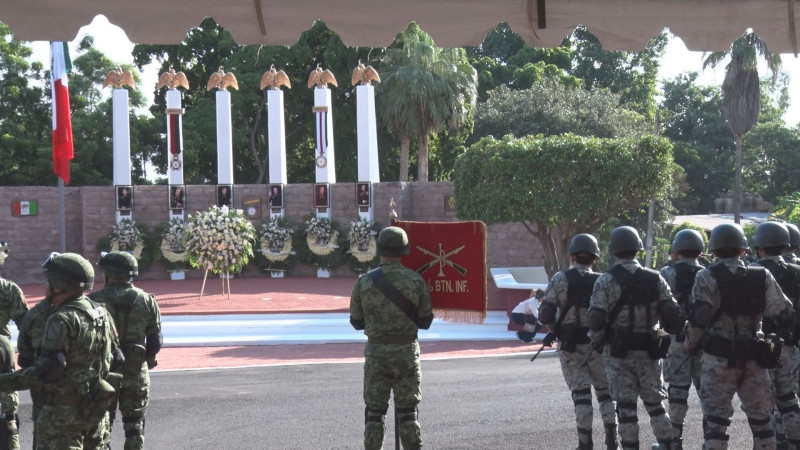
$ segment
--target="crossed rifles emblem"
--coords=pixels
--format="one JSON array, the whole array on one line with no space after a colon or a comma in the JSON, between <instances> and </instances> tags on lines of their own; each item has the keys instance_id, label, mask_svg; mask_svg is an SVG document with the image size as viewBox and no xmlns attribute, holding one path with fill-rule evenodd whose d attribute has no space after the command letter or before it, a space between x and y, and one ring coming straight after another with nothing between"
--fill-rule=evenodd
<instances>
[{"instance_id":1,"label":"crossed rifles emblem","mask_svg":"<svg viewBox=\"0 0 800 450\"><path fill-rule=\"evenodd\" d=\"M444 270L445 265L449 266L456 270L460 275L465 276L467 272L467 269L453 262L448 258L461 252L467 245L463 245L447 253L442 248L442 244L438 243L439 249L438 254L434 252L417 245L416 247L420 252L433 258L433 259L417 269L417 272L421 275L433 266L438 263L439 269L438 277L445 277Z\"/></svg>"}]
</instances>

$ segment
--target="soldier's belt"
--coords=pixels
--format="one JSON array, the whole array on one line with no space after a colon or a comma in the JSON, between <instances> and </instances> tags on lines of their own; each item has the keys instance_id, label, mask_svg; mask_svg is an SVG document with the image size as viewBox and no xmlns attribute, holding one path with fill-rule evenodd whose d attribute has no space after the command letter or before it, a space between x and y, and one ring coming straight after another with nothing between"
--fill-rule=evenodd
<instances>
[{"instance_id":1,"label":"soldier's belt","mask_svg":"<svg viewBox=\"0 0 800 450\"><path fill-rule=\"evenodd\" d=\"M417 339L417 335L416 334L412 335L394 335L372 336L368 336L368 342L375 344L409 344L415 342Z\"/></svg>"},{"instance_id":2,"label":"soldier's belt","mask_svg":"<svg viewBox=\"0 0 800 450\"><path fill-rule=\"evenodd\" d=\"M62 406L79 406L82 397L78 394L70 394L52 393L52 392L44 395L43 405Z\"/></svg>"},{"instance_id":3,"label":"soldier's belt","mask_svg":"<svg viewBox=\"0 0 800 450\"><path fill-rule=\"evenodd\" d=\"M740 340L735 343L730 339L715 335L711 335L703 344L703 351L711 355L727 359L744 360L755 360L755 340L746 341Z\"/></svg>"},{"instance_id":4,"label":"soldier's belt","mask_svg":"<svg viewBox=\"0 0 800 450\"><path fill-rule=\"evenodd\" d=\"M651 333L620 333L612 327L611 332L610 342L616 342L617 339L624 339L627 350L638 351L649 351L652 338ZM627 335L624 337L621 335Z\"/></svg>"}]
</instances>

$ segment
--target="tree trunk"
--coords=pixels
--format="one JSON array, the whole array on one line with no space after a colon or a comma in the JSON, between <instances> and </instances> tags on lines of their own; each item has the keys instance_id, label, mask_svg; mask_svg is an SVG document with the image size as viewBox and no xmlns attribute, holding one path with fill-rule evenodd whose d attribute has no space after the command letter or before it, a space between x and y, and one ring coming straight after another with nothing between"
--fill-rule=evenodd
<instances>
[{"instance_id":1,"label":"tree trunk","mask_svg":"<svg viewBox=\"0 0 800 450\"><path fill-rule=\"evenodd\" d=\"M410 142L410 138L405 137L400 139L400 166L399 181L403 182L408 181L409 152Z\"/></svg>"},{"instance_id":2,"label":"tree trunk","mask_svg":"<svg viewBox=\"0 0 800 450\"><path fill-rule=\"evenodd\" d=\"M734 221L737 225L741 223L741 213L742 191L741 181L742 171L742 136L738 134L735 138L736 145L735 162L734 198Z\"/></svg>"},{"instance_id":3,"label":"tree trunk","mask_svg":"<svg viewBox=\"0 0 800 450\"><path fill-rule=\"evenodd\" d=\"M428 180L428 168L429 142L429 138L428 133L424 132L419 136L418 161L418 180L416 181L427 182Z\"/></svg>"}]
</instances>

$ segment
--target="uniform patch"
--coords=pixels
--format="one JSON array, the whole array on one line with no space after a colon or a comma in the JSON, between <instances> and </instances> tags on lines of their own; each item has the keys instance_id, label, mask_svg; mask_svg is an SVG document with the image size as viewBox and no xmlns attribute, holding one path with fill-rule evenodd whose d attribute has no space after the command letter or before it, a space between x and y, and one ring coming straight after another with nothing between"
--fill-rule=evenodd
<instances>
[{"instance_id":1,"label":"uniform patch","mask_svg":"<svg viewBox=\"0 0 800 450\"><path fill-rule=\"evenodd\" d=\"M51 321L47 326L45 333L45 341L50 344L54 343L61 342L66 334L66 329L65 325L61 322L55 321Z\"/></svg>"}]
</instances>

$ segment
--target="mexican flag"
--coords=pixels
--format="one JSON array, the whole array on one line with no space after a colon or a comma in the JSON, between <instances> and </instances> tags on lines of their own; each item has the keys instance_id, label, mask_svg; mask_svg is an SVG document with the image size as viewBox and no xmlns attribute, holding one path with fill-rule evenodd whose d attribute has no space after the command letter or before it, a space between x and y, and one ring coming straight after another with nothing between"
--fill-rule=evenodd
<instances>
[{"instance_id":1,"label":"mexican flag","mask_svg":"<svg viewBox=\"0 0 800 450\"><path fill-rule=\"evenodd\" d=\"M55 174L68 185L70 176L70 161L74 157L67 74L71 71L71 63L66 42L51 42L51 72L52 114L53 169Z\"/></svg>"}]
</instances>

